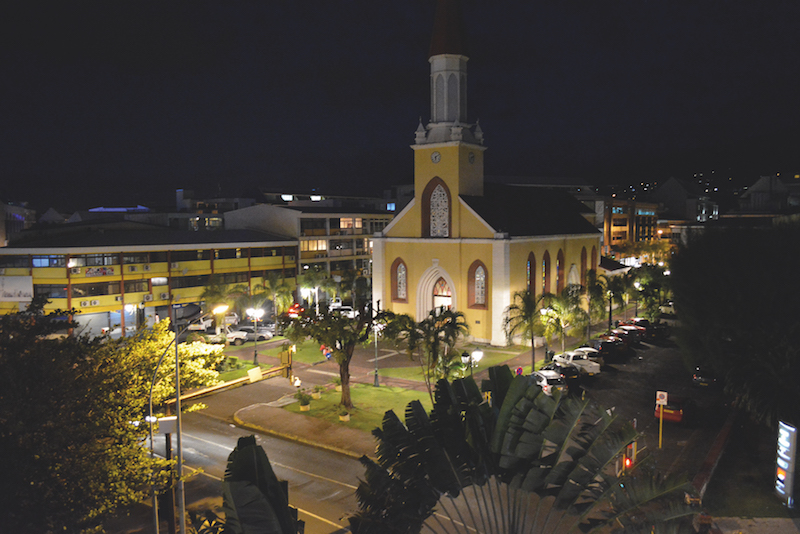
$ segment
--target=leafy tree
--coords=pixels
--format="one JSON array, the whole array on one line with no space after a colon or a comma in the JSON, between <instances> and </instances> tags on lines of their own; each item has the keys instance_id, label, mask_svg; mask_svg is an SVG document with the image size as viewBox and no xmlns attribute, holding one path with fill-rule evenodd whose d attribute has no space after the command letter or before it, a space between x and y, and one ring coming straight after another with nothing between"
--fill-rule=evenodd
<instances>
[{"instance_id":1,"label":"leafy tree","mask_svg":"<svg viewBox=\"0 0 800 534\"><path fill-rule=\"evenodd\" d=\"M142 446L147 434L147 425L134 423L145 419L147 400L145 384L152 369L131 346L136 345L135 337L115 341L98 338L72 337L47 337L65 324L59 311L44 316L36 303L27 312L0 316L0 446L5 464L4 475L0 481L0 497L6 505L2 527L4 531L22 533L56 532L99 532L104 518L122 506L138 502L147 496L152 483L164 484L164 477L151 481L151 473L162 470L167 462L150 459L146 448Z\"/></svg>"},{"instance_id":2,"label":"leafy tree","mask_svg":"<svg viewBox=\"0 0 800 534\"><path fill-rule=\"evenodd\" d=\"M365 475L356 492L360 509L348 519L353 534L415 534L422 531L443 532L457 531L550 533L620 528L636 532L659 532L694 512L681 502L688 485L682 477L664 478L652 475L638 462L638 467L618 478L610 474L612 465L637 434L631 425L592 403L571 397L549 397L522 375L513 377L507 365L489 369L491 401L487 403L472 378L438 382L432 411L427 414L418 400L407 404L404 424L392 410L385 413L382 426L372 432L378 440L377 461L364 456Z\"/></svg>"},{"instance_id":3,"label":"leafy tree","mask_svg":"<svg viewBox=\"0 0 800 534\"><path fill-rule=\"evenodd\" d=\"M366 278L361 275L359 271L349 268L344 271L341 276L340 289L343 295L349 294L352 300L353 309L359 308L361 302L368 299L368 282Z\"/></svg>"},{"instance_id":4,"label":"leafy tree","mask_svg":"<svg viewBox=\"0 0 800 534\"><path fill-rule=\"evenodd\" d=\"M541 300L536 298L529 289L523 291L515 292L512 303L507 307L504 313L503 327L509 343L511 343L513 337L520 336L523 342L530 341L532 349L531 354L532 368L535 368L535 348L534 339L537 334L541 335L543 328L540 320L541 312Z\"/></svg>"},{"instance_id":5,"label":"leafy tree","mask_svg":"<svg viewBox=\"0 0 800 534\"><path fill-rule=\"evenodd\" d=\"M338 288L335 282L324 269L318 266L312 266L302 274L297 277L298 286L313 289L314 293L315 308L319 308L319 291L330 292L335 296Z\"/></svg>"},{"instance_id":6,"label":"leafy tree","mask_svg":"<svg viewBox=\"0 0 800 534\"><path fill-rule=\"evenodd\" d=\"M565 352L565 336L575 329L583 328L588 320L587 312L581 306L581 287L573 284L566 286L560 295L544 294L539 298L541 311L539 319L542 325L545 338L560 337L562 352Z\"/></svg>"},{"instance_id":7,"label":"leafy tree","mask_svg":"<svg viewBox=\"0 0 800 534\"><path fill-rule=\"evenodd\" d=\"M461 355L454 348L459 339L467 334L469 330L464 318L464 314L445 307L440 307L430 311L428 316L422 321L416 323L409 315L395 315L388 312L381 317L388 323L383 335L388 339L393 339L396 343L406 346L406 350L410 357L417 351L424 379L431 397L433 392L432 382L439 378L448 379L463 371L463 365L460 360Z\"/></svg>"},{"instance_id":8,"label":"leafy tree","mask_svg":"<svg viewBox=\"0 0 800 534\"><path fill-rule=\"evenodd\" d=\"M350 373L349 368L355 346L369 340L372 327L372 315L366 303L360 310L356 318L352 319L323 308L317 316L313 311L306 311L298 317L288 320L288 324L284 324L284 335L293 342L298 343L309 337L318 343L330 348L332 352L332 356L339 365L339 376L342 388L340 404L349 409L353 408L350 389Z\"/></svg>"},{"instance_id":9,"label":"leafy tree","mask_svg":"<svg viewBox=\"0 0 800 534\"><path fill-rule=\"evenodd\" d=\"M208 284L204 288L199 297L204 303L204 312L209 313L215 308L220 305L228 304L231 300L230 296L231 292L226 284L222 283L220 277L215 274L210 275Z\"/></svg>"},{"instance_id":10,"label":"leafy tree","mask_svg":"<svg viewBox=\"0 0 800 534\"><path fill-rule=\"evenodd\" d=\"M736 404L746 410L757 420L774 427L779 419L800 425L800 406L797 402L797 385L800 381L800 346L797 341L800 334L800 301L794 296L800 294L800 279L797 275L795 265L787 256L787 249L800 241L800 226L792 226L756 229L707 230L701 234L692 236L687 245L680 248L671 262L671 279L676 311L680 320L676 338L688 358L687 365L705 364L724 377L725 390L735 399Z\"/></svg>"}]
</instances>

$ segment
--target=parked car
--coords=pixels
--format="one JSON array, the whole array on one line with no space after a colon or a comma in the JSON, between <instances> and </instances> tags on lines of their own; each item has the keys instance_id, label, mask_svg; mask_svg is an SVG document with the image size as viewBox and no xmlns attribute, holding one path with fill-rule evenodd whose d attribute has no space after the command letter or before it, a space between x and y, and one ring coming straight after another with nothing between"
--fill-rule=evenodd
<instances>
[{"instance_id":1,"label":"parked car","mask_svg":"<svg viewBox=\"0 0 800 534\"><path fill-rule=\"evenodd\" d=\"M675 315L675 312L674 305L673 301L666 301L666 302L659 306L659 310L662 314L669 315Z\"/></svg>"},{"instance_id":2,"label":"parked car","mask_svg":"<svg viewBox=\"0 0 800 534\"><path fill-rule=\"evenodd\" d=\"M663 323L653 323L646 319L642 318L635 318L624 321L620 321L619 325L620 327L627 326L633 326L645 329L644 330L644 337L651 340L662 339L668 337L670 332L668 325Z\"/></svg>"},{"instance_id":3,"label":"parked car","mask_svg":"<svg viewBox=\"0 0 800 534\"><path fill-rule=\"evenodd\" d=\"M635 342L633 339L633 334L628 331L620 329L613 329L608 333L612 336L622 341L626 349L631 347Z\"/></svg>"},{"instance_id":4,"label":"parked car","mask_svg":"<svg viewBox=\"0 0 800 534\"><path fill-rule=\"evenodd\" d=\"M630 343L635 344L640 343L645 337L645 329L641 327L620 324L616 329L617 330L625 331L629 333Z\"/></svg>"},{"instance_id":5,"label":"parked car","mask_svg":"<svg viewBox=\"0 0 800 534\"><path fill-rule=\"evenodd\" d=\"M575 349L576 352L583 352L588 358L588 359L597 363L602 367L605 363L603 356L600 353L598 349L591 347L586 346L582 346Z\"/></svg>"},{"instance_id":6,"label":"parked car","mask_svg":"<svg viewBox=\"0 0 800 534\"><path fill-rule=\"evenodd\" d=\"M331 312L336 313L345 317L353 319L356 317L356 313L351 306L339 306L332 309Z\"/></svg>"},{"instance_id":7,"label":"parked car","mask_svg":"<svg viewBox=\"0 0 800 534\"><path fill-rule=\"evenodd\" d=\"M568 388L576 388L580 382L580 371L575 365L564 365L552 362L545 365L540 369L543 371L554 371L560 374Z\"/></svg>"},{"instance_id":8,"label":"parked car","mask_svg":"<svg viewBox=\"0 0 800 534\"><path fill-rule=\"evenodd\" d=\"M187 328L188 330L193 331L205 331L212 327L214 322L214 318L210 316L200 320L196 322L190 323Z\"/></svg>"},{"instance_id":9,"label":"parked car","mask_svg":"<svg viewBox=\"0 0 800 534\"><path fill-rule=\"evenodd\" d=\"M223 343L227 342L234 345L242 345L247 340L247 336L246 332L231 329L228 325L224 325L221 329L219 335L214 334L207 337L207 341L210 343Z\"/></svg>"},{"instance_id":10,"label":"parked car","mask_svg":"<svg viewBox=\"0 0 800 534\"><path fill-rule=\"evenodd\" d=\"M703 366L697 366L693 374L692 379L692 383L697 386L711 386L717 383L717 379L715 373L707 367Z\"/></svg>"},{"instance_id":11,"label":"parked car","mask_svg":"<svg viewBox=\"0 0 800 534\"><path fill-rule=\"evenodd\" d=\"M547 370L539 370L530 375L533 382L541 387L543 391L546 395L552 396L557 389L565 393L567 388L561 374L555 371Z\"/></svg>"},{"instance_id":12,"label":"parked car","mask_svg":"<svg viewBox=\"0 0 800 534\"><path fill-rule=\"evenodd\" d=\"M268 328L264 326L260 326L256 328L255 326L239 326L236 331L245 332L246 334L246 341L264 341L268 340L272 338L274 334Z\"/></svg>"},{"instance_id":13,"label":"parked car","mask_svg":"<svg viewBox=\"0 0 800 534\"><path fill-rule=\"evenodd\" d=\"M674 397L670 396L666 405L663 405L663 420L668 422L681 423L685 424L691 422L696 416L697 405L693 400L681 397ZM654 416L659 419L660 415L660 405L656 404L654 411Z\"/></svg>"},{"instance_id":14,"label":"parked car","mask_svg":"<svg viewBox=\"0 0 800 534\"><path fill-rule=\"evenodd\" d=\"M601 337L600 338L588 340L588 345L597 350L605 362L620 360L625 356L626 348L624 342L615 336Z\"/></svg>"},{"instance_id":15,"label":"parked car","mask_svg":"<svg viewBox=\"0 0 800 534\"><path fill-rule=\"evenodd\" d=\"M287 313L288 317L295 318L301 314L306 310L298 303L294 303L288 308Z\"/></svg>"},{"instance_id":16,"label":"parked car","mask_svg":"<svg viewBox=\"0 0 800 534\"><path fill-rule=\"evenodd\" d=\"M582 375L593 376L599 373L601 369L599 364L589 359L584 352L566 352L562 354L558 354L553 357L553 361L560 364L570 364L575 366L581 371Z\"/></svg>"},{"instance_id":17,"label":"parked car","mask_svg":"<svg viewBox=\"0 0 800 534\"><path fill-rule=\"evenodd\" d=\"M235 312L227 312L224 317L223 320L223 324L228 325L235 325L239 323L239 317L237 313Z\"/></svg>"}]
</instances>

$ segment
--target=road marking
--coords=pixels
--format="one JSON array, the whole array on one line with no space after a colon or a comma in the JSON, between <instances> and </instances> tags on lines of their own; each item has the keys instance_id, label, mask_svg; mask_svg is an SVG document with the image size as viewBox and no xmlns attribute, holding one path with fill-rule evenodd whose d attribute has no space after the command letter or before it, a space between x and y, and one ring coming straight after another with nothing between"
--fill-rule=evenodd
<instances>
[{"instance_id":1,"label":"road marking","mask_svg":"<svg viewBox=\"0 0 800 534\"><path fill-rule=\"evenodd\" d=\"M382 352L388 352L390 353L385 355L377 357L377 360L380 360L392 357L398 354L399 354L399 352L395 350L387 349L381 349ZM368 359L367 362L375 362L376 358L371 358L373 359Z\"/></svg>"},{"instance_id":2,"label":"road marking","mask_svg":"<svg viewBox=\"0 0 800 534\"><path fill-rule=\"evenodd\" d=\"M225 450L232 451L233 447L230 445L224 445L211 441L201 438L200 437L183 432L183 435L211 445L214 445Z\"/></svg>"}]
</instances>

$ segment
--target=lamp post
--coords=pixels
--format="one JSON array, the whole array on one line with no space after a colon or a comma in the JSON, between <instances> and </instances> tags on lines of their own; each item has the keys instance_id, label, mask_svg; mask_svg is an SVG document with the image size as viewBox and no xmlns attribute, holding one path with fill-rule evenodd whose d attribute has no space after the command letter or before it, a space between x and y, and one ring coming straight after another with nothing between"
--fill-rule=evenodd
<instances>
[{"instance_id":1,"label":"lamp post","mask_svg":"<svg viewBox=\"0 0 800 534\"><path fill-rule=\"evenodd\" d=\"M473 367L481 360L483 356L483 352L480 350L475 350L471 353L466 352L468 351L463 351L461 358L463 365L469 365L470 369L470 376L473 377Z\"/></svg>"},{"instance_id":2,"label":"lamp post","mask_svg":"<svg viewBox=\"0 0 800 534\"><path fill-rule=\"evenodd\" d=\"M638 305L639 295L637 292L637 297L635 303L635 317L638 317ZM637 291L641 293L642 289L640 282L636 281L635 283L634 281L634 286Z\"/></svg>"},{"instance_id":3,"label":"lamp post","mask_svg":"<svg viewBox=\"0 0 800 534\"><path fill-rule=\"evenodd\" d=\"M374 387L379 387L378 352L378 338L381 331L384 325L375 323L377 324L373 324L373 331L375 342L375 359L374 357L375 364L374 383Z\"/></svg>"},{"instance_id":4,"label":"lamp post","mask_svg":"<svg viewBox=\"0 0 800 534\"><path fill-rule=\"evenodd\" d=\"M259 335L258 332L258 321L262 318L264 314L264 310L260 308L250 308L246 310L247 316L251 318L254 322L255 327L254 330L254 353L253 364L257 366L258 364L258 359L257 344Z\"/></svg>"},{"instance_id":5,"label":"lamp post","mask_svg":"<svg viewBox=\"0 0 800 534\"><path fill-rule=\"evenodd\" d=\"M179 332L174 316L174 310L171 310L171 318L174 327L175 337L167 346L157 362L149 390L149 410L148 415L150 447L150 457L154 459L154 449L153 426L155 419L153 415L153 391L160 366L173 344L175 345L175 360L176 368L175 372L176 408L177 458L176 462L178 482L179 517L180 533L185 534L185 508L184 489L182 477L182 459L180 385L180 367L178 345L178 337L187 331L190 325L203 319L212 314L221 314L228 310L227 304L216 308L210 313L203 314L191 321ZM152 497L154 528L155 534L159 534L159 524L157 498L154 485L152 487Z\"/></svg>"}]
</instances>

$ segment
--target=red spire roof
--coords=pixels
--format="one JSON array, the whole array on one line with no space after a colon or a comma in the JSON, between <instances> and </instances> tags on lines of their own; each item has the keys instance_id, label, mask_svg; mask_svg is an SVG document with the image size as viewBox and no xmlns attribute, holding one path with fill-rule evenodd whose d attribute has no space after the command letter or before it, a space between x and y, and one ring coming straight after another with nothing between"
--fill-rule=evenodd
<instances>
[{"instance_id":1,"label":"red spire roof","mask_svg":"<svg viewBox=\"0 0 800 534\"><path fill-rule=\"evenodd\" d=\"M466 55L466 42L464 36L463 23L458 0L438 0L435 16L433 32L431 42L429 57L437 55L446 54Z\"/></svg>"}]
</instances>

